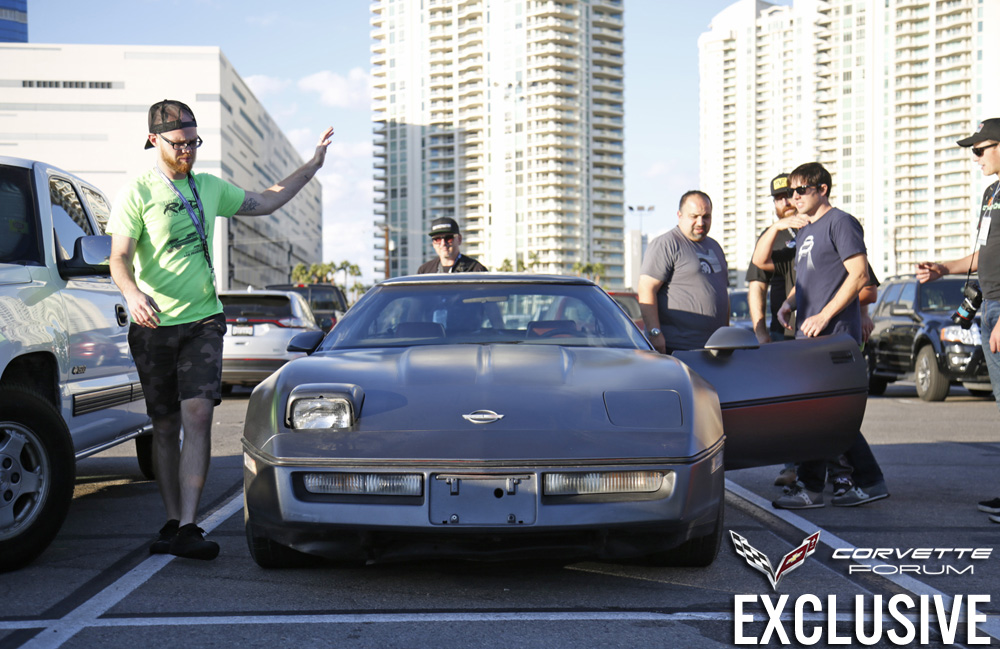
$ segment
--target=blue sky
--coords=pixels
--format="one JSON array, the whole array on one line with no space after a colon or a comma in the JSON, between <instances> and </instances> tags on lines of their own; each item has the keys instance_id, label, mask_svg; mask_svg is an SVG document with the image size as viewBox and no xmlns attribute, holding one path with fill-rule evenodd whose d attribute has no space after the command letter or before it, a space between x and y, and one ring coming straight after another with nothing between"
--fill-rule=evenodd
<instances>
[{"instance_id":1,"label":"blue sky","mask_svg":"<svg viewBox=\"0 0 1000 649\"><path fill-rule=\"evenodd\" d=\"M308 158L322 129L332 124L337 134L320 177L324 190L324 261L348 260L361 266L366 283L373 280L374 235L372 225L372 159L369 78L370 50L368 0L299 0L277 4L274 0L189 0L181 5L175 0L28 0L29 41L39 43L68 43L219 46L302 155ZM654 233L675 225L676 201L683 192L698 186L698 36L706 30L712 18L735 0L625 0L625 97L626 203L657 207L652 214L630 213L626 227Z\"/></svg>"}]
</instances>

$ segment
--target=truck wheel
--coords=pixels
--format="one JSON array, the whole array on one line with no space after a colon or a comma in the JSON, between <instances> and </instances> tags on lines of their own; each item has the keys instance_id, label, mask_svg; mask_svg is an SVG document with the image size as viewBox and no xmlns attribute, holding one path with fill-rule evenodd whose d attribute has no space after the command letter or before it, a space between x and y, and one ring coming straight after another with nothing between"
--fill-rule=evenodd
<instances>
[{"instance_id":1,"label":"truck wheel","mask_svg":"<svg viewBox=\"0 0 1000 649\"><path fill-rule=\"evenodd\" d=\"M154 452L154 434L148 434L146 435L141 435L135 438L136 454L140 470L144 477L149 480L156 480Z\"/></svg>"},{"instance_id":2,"label":"truck wheel","mask_svg":"<svg viewBox=\"0 0 1000 649\"><path fill-rule=\"evenodd\" d=\"M915 380L918 396L923 400L932 402L945 400L951 387L947 378L942 375L938 367L936 355L932 346L926 344L918 353L915 370Z\"/></svg>"},{"instance_id":3,"label":"truck wheel","mask_svg":"<svg viewBox=\"0 0 1000 649\"><path fill-rule=\"evenodd\" d=\"M51 543L63 523L73 496L75 480L75 455L70 433L57 408L37 392L25 386L11 385L0 388L0 573L17 569L30 563Z\"/></svg>"},{"instance_id":4,"label":"truck wheel","mask_svg":"<svg viewBox=\"0 0 1000 649\"><path fill-rule=\"evenodd\" d=\"M887 388L888 383L887 379L875 375L875 359L866 348L864 355L866 362L869 380L869 386L868 391L870 395L878 396L884 394Z\"/></svg>"}]
</instances>

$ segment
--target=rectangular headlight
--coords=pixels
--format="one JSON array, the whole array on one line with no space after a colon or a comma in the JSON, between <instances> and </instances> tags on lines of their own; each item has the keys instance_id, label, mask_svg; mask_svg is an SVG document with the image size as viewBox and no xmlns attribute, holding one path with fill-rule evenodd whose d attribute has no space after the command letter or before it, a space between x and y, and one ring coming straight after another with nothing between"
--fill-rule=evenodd
<instances>
[{"instance_id":1,"label":"rectangular headlight","mask_svg":"<svg viewBox=\"0 0 1000 649\"><path fill-rule=\"evenodd\" d=\"M968 345L979 345L981 341L980 329L978 325L973 323L968 330L958 326L947 326L941 328L940 335L941 342L955 342Z\"/></svg>"},{"instance_id":2,"label":"rectangular headlight","mask_svg":"<svg viewBox=\"0 0 1000 649\"><path fill-rule=\"evenodd\" d=\"M307 397L296 399L292 404L290 418L291 427L298 430L307 429L339 429L351 427L354 422L354 416L352 404L347 398L319 396L320 397Z\"/></svg>"},{"instance_id":3,"label":"rectangular headlight","mask_svg":"<svg viewBox=\"0 0 1000 649\"><path fill-rule=\"evenodd\" d=\"M363 473L310 473L304 475L304 486L308 492L320 494L398 496L422 496L423 474Z\"/></svg>"},{"instance_id":4,"label":"rectangular headlight","mask_svg":"<svg viewBox=\"0 0 1000 649\"><path fill-rule=\"evenodd\" d=\"M675 474L671 471L613 471L609 472L588 472L546 473L543 477L543 493L548 496L559 496L605 494L651 493L666 487L668 496L672 493Z\"/></svg>"}]
</instances>

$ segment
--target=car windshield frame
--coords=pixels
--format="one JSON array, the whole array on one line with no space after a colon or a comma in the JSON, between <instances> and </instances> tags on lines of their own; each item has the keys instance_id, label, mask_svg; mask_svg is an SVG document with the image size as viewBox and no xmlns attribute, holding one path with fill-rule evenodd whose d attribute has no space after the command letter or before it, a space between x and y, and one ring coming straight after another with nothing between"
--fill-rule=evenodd
<instances>
[{"instance_id":1,"label":"car windshield frame","mask_svg":"<svg viewBox=\"0 0 1000 649\"><path fill-rule=\"evenodd\" d=\"M455 282L383 283L368 291L328 335L317 351L323 351L460 344L551 344L576 347L622 348L648 350L652 347L613 299L594 284L526 282Z\"/></svg>"}]
</instances>

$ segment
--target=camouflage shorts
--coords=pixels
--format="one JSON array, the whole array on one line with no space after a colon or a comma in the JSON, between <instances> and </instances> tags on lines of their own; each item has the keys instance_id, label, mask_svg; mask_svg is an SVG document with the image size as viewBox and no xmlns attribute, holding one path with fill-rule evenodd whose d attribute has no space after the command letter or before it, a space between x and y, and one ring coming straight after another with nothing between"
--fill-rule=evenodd
<instances>
[{"instance_id":1,"label":"camouflage shorts","mask_svg":"<svg viewBox=\"0 0 1000 649\"><path fill-rule=\"evenodd\" d=\"M151 418L164 417L179 412L181 400L193 398L213 399L217 406L221 401L221 381L223 338L226 331L225 315L218 314L196 322L160 327L153 329L131 323L128 339L145 397L147 412Z\"/></svg>"}]
</instances>

